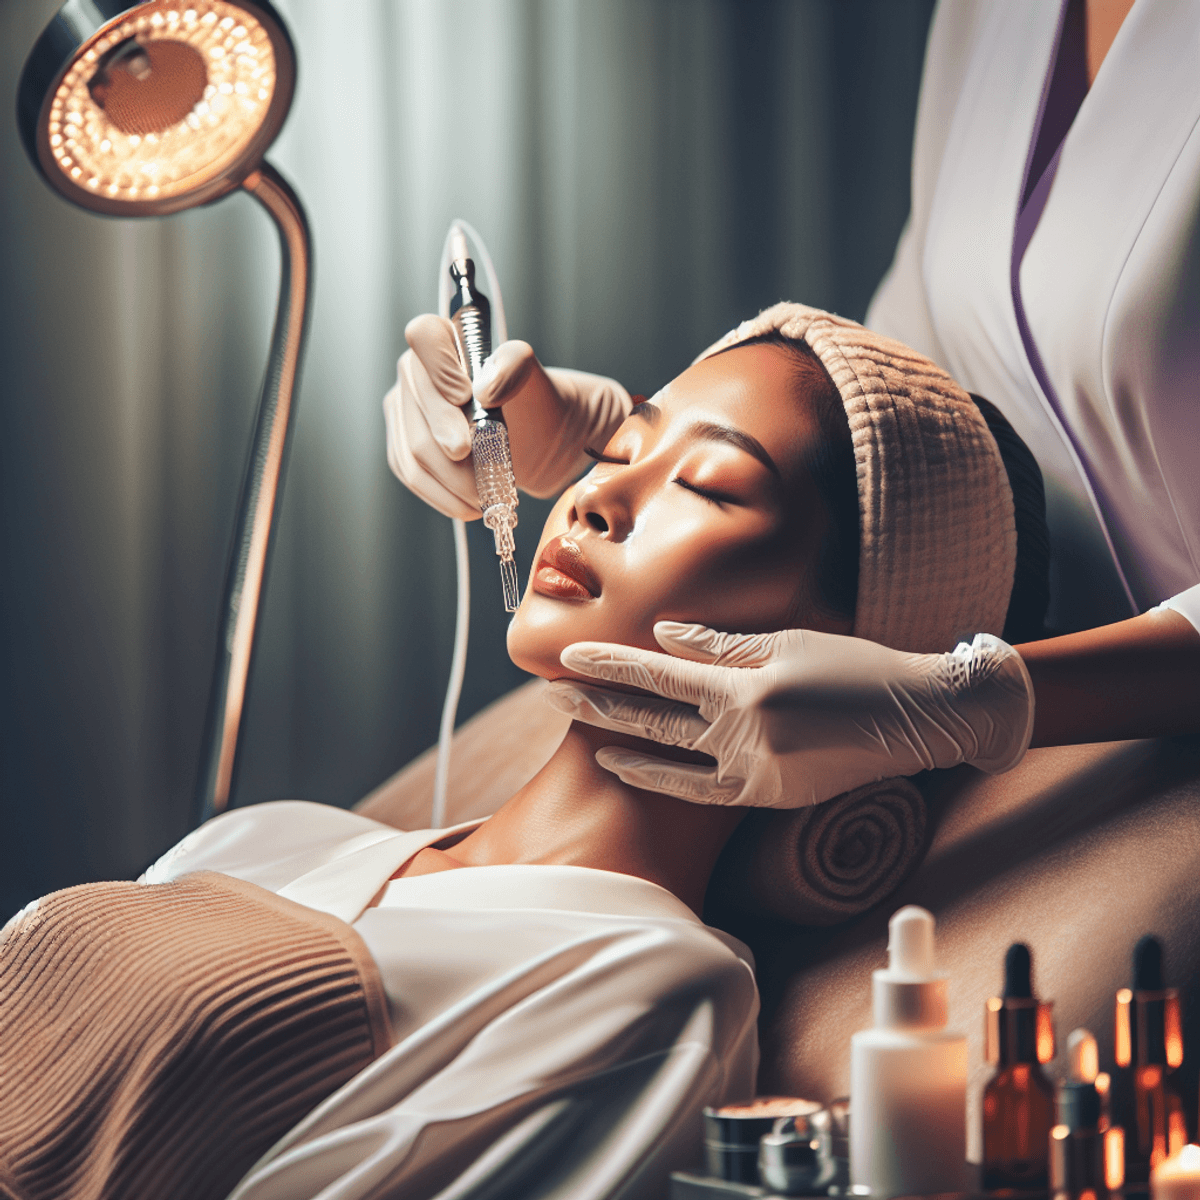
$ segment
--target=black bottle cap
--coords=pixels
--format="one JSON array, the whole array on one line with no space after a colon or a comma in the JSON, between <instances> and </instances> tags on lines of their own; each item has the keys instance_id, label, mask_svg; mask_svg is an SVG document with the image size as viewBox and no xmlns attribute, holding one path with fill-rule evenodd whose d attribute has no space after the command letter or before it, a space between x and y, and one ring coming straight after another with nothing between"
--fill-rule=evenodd
<instances>
[{"instance_id":1,"label":"black bottle cap","mask_svg":"<svg viewBox=\"0 0 1200 1200\"><path fill-rule=\"evenodd\" d=\"M1025 999L1032 998L1031 973L1031 954L1026 944L1014 943L1007 951L1005 961L1005 978L1003 999Z\"/></svg>"},{"instance_id":2,"label":"black bottle cap","mask_svg":"<svg viewBox=\"0 0 1200 1200\"><path fill-rule=\"evenodd\" d=\"M1162 947L1157 938L1148 935L1141 938L1135 946L1133 957L1133 990L1142 992L1161 991L1164 987L1163 978Z\"/></svg>"},{"instance_id":3,"label":"black bottle cap","mask_svg":"<svg viewBox=\"0 0 1200 1200\"><path fill-rule=\"evenodd\" d=\"M985 1059L1003 1069L1018 1063L1036 1063L1048 1061L1053 1055L1053 1035L1049 1004L1039 1002L1033 994L1031 952L1025 943L1013 943L1006 952L1003 997L988 999L985 1014Z\"/></svg>"},{"instance_id":4,"label":"black bottle cap","mask_svg":"<svg viewBox=\"0 0 1200 1200\"><path fill-rule=\"evenodd\" d=\"M1094 1130L1099 1127L1103 1112L1101 1095L1093 1083L1069 1082L1061 1085L1057 1099L1057 1118L1059 1123L1067 1126L1073 1131Z\"/></svg>"}]
</instances>

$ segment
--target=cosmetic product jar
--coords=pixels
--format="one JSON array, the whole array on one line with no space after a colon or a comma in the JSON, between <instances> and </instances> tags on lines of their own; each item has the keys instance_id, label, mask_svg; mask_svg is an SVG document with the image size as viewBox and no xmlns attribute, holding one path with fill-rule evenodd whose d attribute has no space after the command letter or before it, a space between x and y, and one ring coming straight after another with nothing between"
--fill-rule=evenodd
<instances>
[{"instance_id":1,"label":"cosmetic product jar","mask_svg":"<svg viewBox=\"0 0 1200 1200\"><path fill-rule=\"evenodd\" d=\"M836 1168L832 1151L832 1124L829 1111L823 1110L808 1117L788 1117L777 1119L771 1131L760 1139L758 1165L760 1181L767 1187L783 1195L822 1195L835 1180Z\"/></svg>"},{"instance_id":2,"label":"cosmetic product jar","mask_svg":"<svg viewBox=\"0 0 1200 1200\"><path fill-rule=\"evenodd\" d=\"M787 1097L759 1097L745 1104L730 1105L704 1109L706 1166L710 1175L730 1182L758 1184L759 1142L763 1135L771 1133L776 1121L782 1118L809 1118L823 1108L818 1102Z\"/></svg>"}]
</instances>

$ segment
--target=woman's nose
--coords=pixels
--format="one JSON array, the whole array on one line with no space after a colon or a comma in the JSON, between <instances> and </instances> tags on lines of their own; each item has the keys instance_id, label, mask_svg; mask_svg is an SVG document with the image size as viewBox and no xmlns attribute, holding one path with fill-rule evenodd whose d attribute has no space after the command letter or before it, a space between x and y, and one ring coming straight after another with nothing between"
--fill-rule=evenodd
<instances>
[{"instance_id":1,"label":"woman's nose","mask_svg":"<svg viewBox=\"0 0 1200 1200\"><path fill-rule=\"evenodd\" d=\"M633 528L634 515L628 487L623 484L621 477L629 468L611 472L598 479L593 476L586 477L575 487L573 519L613 542L622 542Z\"/></svg>"}]
</instances>

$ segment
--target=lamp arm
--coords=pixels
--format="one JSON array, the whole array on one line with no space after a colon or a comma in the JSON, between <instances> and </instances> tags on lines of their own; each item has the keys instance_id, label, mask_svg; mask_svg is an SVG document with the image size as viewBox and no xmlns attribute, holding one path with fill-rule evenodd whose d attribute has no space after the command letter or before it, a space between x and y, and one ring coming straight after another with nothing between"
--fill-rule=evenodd
<instances>
[{"instance_id":1,"label":"lamp arm","mask_svg":"<svg viewBox=\"0 0 1200 1200\"><path fill-rule=\"evenodd\" d=\"M258 618L261 612L269 553L278 518L293 421L295 397L311 308L312 250L306 216L297 194L276 170L264 160L240 185L267 210L278 230L281 244L281 283L270 352L237 513L222 604L219 636L202 745L195 805L197 823L225 810L228 805Z\"/></svg>"}]
</instances>

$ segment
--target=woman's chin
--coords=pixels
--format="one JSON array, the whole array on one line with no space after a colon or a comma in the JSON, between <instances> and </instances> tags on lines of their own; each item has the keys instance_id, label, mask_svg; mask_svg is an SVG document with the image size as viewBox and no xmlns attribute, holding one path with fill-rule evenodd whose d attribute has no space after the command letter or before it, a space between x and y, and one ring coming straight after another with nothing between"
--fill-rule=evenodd
<instances>
[{"instance_id":1,"label":"woman's chin","mask_svg":"<svg viewBox=\"0 0 1200 1200\"><path fill-rule=\"evenodd\" d=\"M548 679L563 678L566 674L560 658L563 648L580 637L572 628L573 623L566 614L557 615L551 609L548 613L535 595L527 595L509 624L507 636L507 650L512 661L521 669L533 675Z\"/></svg>"},{"instance_id":2,"label":"woman's chin","mask_svg":"<svg viewBox=\"0 0 1200 1200\"><path fill-rule=\"evenodd\" d=\"M507 647L511 660L523 670L546 679L573 678L560 661L562 652L569 644L581 641L603 641L654 647L651 620L640 634L625 620L613 621L611 612L607 612L600 601L582 601L544 596L529 590L508 626Z\"/></svg>"}]
</instances>

